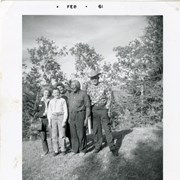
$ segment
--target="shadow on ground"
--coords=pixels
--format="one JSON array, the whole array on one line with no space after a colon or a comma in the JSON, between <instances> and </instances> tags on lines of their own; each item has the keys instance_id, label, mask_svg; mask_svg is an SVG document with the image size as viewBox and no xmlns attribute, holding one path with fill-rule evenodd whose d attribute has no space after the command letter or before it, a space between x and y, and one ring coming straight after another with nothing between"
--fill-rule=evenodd
<instances>
[{"instance_id":1,"label":"shadow on ground","mask_svg":"<svg viewBox=\"0 0 180 180\"><path fill-rule=\"evenodd\" d=\"M102 154L91 154L85 158L81 165L76 168L72 171L72 177L77 180L102 180L100 179L107 180L119 180L117 179L124 180L163 180L163 160L162 137L162 129L152 130L152 134L155 138L150 139L146 140L142 137L142 141L138 141L135 147L131 150L131 155L128 159L125 155L125 152L121 151L121 146L123 142L124 136L131 132L128 130L113 133L116 138L117 136L117 143L120 149L119 151L120 153L118 157L113 157L109 152Z\"/></svg>"},{"instance_id":2,"label":"shadow on ground","mask_svg":"<svg viewBox=\"0 0 180 180\"><path fill-rule=\"evenodd\" d=\"M122 142L125 136L133 131L132 129L125 129L127 130L117 131L113 132L113 136L115 139L117 150L119 150L122 144ZM93 151L94 147L93 145L94 145L93 135L91 134L89 135L87 135L87 153ZM103 141L102 148L103 150L106 146L107 148L107 143L105 135L103 137Z\"/></svg>"}]
</instances>

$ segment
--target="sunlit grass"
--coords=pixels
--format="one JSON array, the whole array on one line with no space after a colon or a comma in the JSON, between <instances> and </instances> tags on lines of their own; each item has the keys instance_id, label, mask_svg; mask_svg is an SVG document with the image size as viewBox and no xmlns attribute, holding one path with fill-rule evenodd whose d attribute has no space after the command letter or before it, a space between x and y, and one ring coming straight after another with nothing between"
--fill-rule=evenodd
<instances>
[{"instance_id":1,"label":"sunlit grass","mask_svg":"<svg viewBox=\"0 0 180 180\"><path fill-rule=\"evenodd\" d=\"M123 180L160 180L164 178L162 177L163 171L163 166L162 162L163 157L162 140L163 136L162 131L162 127L153 126L155 127L143 128L136 128L131 131L127 130L112 133L117 139L117 143L119 143L119 157L113 157L110 152L108 147L104 147L97 155L92 153L92 151L87 153L83 158L77 155L73 156L69 153L63 157L61 154L55 157L54 158L51 153L47 156L42 158L40 156L42 150L41 147L41 143L39 140L35 141L29 141L23 142L23 179L28 180L50 180L48 179L57 180L101 180L99 179L108 180L114 180L118 179ZM92 136L88 139L91 140Z\"/></svg>"}]
</instances>

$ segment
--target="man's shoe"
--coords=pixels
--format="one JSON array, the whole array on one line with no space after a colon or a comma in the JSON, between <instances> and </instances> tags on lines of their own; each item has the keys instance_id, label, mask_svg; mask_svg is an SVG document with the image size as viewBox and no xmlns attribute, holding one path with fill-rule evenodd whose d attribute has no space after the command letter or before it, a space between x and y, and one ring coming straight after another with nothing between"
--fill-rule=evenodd
<instances>
[{"instance_id":1,"label":"man's shoe","mask_svg":"<svg viewBox=\"0 0 180 180\"><path fill-rule=\"evenodd\" d=\"M41 157L43 157L47 155L49 153L47 152L42 154L41 153Z\"/></svg>"},{"instance_id":2,"label":"man's shoe","mask_svg":"<svg viewBox=\"0 0 180 180\"><path fill-rule=\"evenodd\" d=\"M117 150L111 150L111 151L114 157L115 156L119 156L119 154Z\"/></svg>"},{"instance_id":3,"label":"man's shoe","mask_svg":"<svg viewBox=\"0 0 180 180\"><path fill-rule=\"evenodd\" d=\"M70 155L73 156L77 154L78 153L72 152L71 151Z\"/></svg>"},{"instance_id":4,"label":"man's shoe","mask_svg":"<svg viewBox=\"0 0 180 180\"><path fill-rule=\"evenodd\" d=\"M98 149L94 149L93 153L98 153L101 149L102 148Z\"/></svg>"},{"instance_id":5,"label":"man's shoe","mask_svg":"<svg viewBox=\"0 0 180 180\"><path fill-rule=\"evenodd\" d=\"M65 151L63 152L60 153L63 155L63 156L67 154L66 153Z\"/></svg>"},{"instance_id":6,"label":"man's shoe","mask_svg":"<svg viewBox=\"0 0 180 180\"><path fill-rule=\"evenodd\" d=\"M59 153L60 152L55 152L54 151L53 156L57 156Z\"/></svg>"}]
</instances>

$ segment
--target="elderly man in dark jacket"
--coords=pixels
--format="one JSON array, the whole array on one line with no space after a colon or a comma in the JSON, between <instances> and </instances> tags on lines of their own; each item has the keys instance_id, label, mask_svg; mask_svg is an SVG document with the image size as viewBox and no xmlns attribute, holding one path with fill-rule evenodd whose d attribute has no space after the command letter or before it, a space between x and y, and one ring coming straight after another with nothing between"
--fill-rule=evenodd
<instances>
[{"instance_id":1,"label":"elderly man in dark jacket","mask_svg":"<svg viewBox=\"0 0 180 180\"><path fill-rule=\"evenodd\" d=\"M74 153L75 154L80 152L80 155L85 155L87 149L86 132L86 128L88 119L90 115L90 101L88 96L86 92L80 89L80 85L79 81L75 80L71 82L71 85L72 91L69 97L69 118L71 137L72 149Z\"/></svg>"}]
</instances>

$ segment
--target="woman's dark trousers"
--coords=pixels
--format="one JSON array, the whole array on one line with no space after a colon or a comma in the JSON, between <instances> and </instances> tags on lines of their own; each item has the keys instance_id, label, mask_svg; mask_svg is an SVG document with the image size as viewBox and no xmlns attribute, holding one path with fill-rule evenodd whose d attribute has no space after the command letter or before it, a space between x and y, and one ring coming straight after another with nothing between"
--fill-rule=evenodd
<instances>
[{"instance_id":1,"label":"woman's dark trousers","mask_svg":"<svg viewBox=\"0 0 180 180\"><path fill-rule=\"evenodd\" d=\"M40 137L42 142L42 146L44 153L48 153L49 151L47 139L47 135L48 125L48 119L46 118L41 118L42 124L42 130L40 132Z\"/></svg>"}]
</instances>

